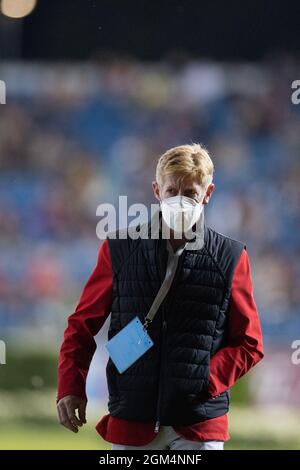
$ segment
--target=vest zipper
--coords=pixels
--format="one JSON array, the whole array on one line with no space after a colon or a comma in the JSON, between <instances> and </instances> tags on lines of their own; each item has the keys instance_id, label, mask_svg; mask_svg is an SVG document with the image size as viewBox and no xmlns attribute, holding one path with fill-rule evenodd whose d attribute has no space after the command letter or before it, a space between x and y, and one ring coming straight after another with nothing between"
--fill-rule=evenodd
<instances>
[{"instance_id":1,"label":"vest zipper","mask_svg":"<svg viewBox=\"0 0 300 470\"><path fill-rule=\"evenodd\" d=\"M158 434L160 427L160 415L161 407L162 387L162 378L163 370L162 363L164 360L164 355L163 355L165 339L165 335L167 327L167 322L165 319L165 311L163 306L162 315L162 336L160 354L160 361L159 382L158 400L157 405L157 420L156 420L154 432Z\"/></svg>"},{"instance_id":2,"label":"vest zipper","mask_svg":"<svg viewBox=\"0 0 300 470\"><path fill-rule=\"evenodd\" d=\"M180 256L178 264L172 285L165 299L162 304L162 337L160 355L160 361L159 384L158 400L157 409L157 420L156 420L154 432L158 434L160 427L160 419L161 405L162 389L162 385L163 365L162 364L165 359L164 354L163 356L165 341L165 335L167 328L167 322L165 318L165 303L167 298L172 298L172 294L176 287L176 284L181 271L181 270L185 256L185 250L181 256ZM169 302L169 307L173 304Z\"/></svg>"},{"instance_id":3,"label":"vest zipper","mask_svg":"<svg viewBox=\"0 0 300 470\"><path fill-rule=\"evenodd\" d=\"M165 335L167 328L167 322L165 318L165 303L167 298L170 297L170 293L173 291L174 287L179 275L185 254L185 250L180 258L171 288L168 293L161 306L162 310L162 336L160 354L160 360L159 383L158 397L157 410L157 415L154 432L158 433L161 425L160 422L161 407L162 389L163 364L162 363L165 359L163 354L164 350L165 340ZM164 277L164 273L162 271L161 259L159 251L159 246L157 242L156 247L156 256L158 260L158 269L161 281L163 281ZM166 240L163 241L166 243Z\"/></svg>"}]
</instances>

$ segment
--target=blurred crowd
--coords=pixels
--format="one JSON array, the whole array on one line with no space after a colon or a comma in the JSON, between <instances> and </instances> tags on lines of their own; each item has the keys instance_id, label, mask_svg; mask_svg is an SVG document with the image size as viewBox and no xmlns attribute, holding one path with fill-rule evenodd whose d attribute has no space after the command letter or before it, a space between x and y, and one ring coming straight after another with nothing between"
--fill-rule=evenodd
<instances>
[{"instance_id":1,"label":"blurred crowd","mask_svg":"<svg viewBox=\"0 0 300 470\"><path fill-rule=\"evenodd\" d=\"M153 203L151 187L158 156L171 146L199 141L209 150L215 165L215 191L205 213L209 225L227 235L245 242L250 256L255 298L262 319L266 342L280 342L300 328L299 310L300 252L299 230L300 226L300 107L291 102L291 85L298 65L293 59L286 58L278 61L271 60L257 64L217 64L213 62L199 62L143 64L129 60L112 61L104 64L33 66L18 64L8 64L1 67L0 74L7 84L7 104L0 107L0 334L18 334L23 331L46 332L40 336L42 342L61 331L67 316L72 312L85 282L95 263L100 240L96 236L96 207L103 202L116 203L119 195L127 195L130 203Z\"/></svg>"}]
</instances>

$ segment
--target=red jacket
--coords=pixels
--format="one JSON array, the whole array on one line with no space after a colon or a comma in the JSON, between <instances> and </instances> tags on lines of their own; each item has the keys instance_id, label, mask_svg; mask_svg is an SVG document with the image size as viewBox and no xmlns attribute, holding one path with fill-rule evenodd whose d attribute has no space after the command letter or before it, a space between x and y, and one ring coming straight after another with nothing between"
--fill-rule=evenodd
<instances>
[{"instance_id":1,"label":"red jacket","mask_svg":"<svg viewBox=\"0 0 300 470\"><path fill-rule=\"evenodd\" d=\"M111 310L112 298L112 270L108 244L105 240L100 246L97 263L83 291L76 309L68 318L68 326L64 334L64 340L60 352L58 372L58 400L67 395L76 395L86 398L86 378L92 358L96 348L94 337L103 325ZM220 350L211 358L210 367L210 377L209 394L215 396L226 390L263 358L262 336L259 317L253 294L250 266L248 255L244 249L236 266L233 279L229 306L228 339L228 345ZM111 416L107 413L95 427L100 435L107 441L120 444L142 446L153 440L156 435L154 431L155 423L145 423L129 421ZM228 428L228 414L189 426L174 426L175 431L189 440L201 441L210 440L220 440L225 441L229 439Z\"/></svg>"}]
</instances>

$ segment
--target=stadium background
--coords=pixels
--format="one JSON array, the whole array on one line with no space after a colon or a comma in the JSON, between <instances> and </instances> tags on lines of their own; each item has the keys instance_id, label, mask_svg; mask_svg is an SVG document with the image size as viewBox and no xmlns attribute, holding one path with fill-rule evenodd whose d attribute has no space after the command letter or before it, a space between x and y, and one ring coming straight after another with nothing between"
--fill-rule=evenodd
<instances>
[{"instance_id":1,"label":"stadium background","mask_svg":"<svg viewBox=\"0 0 300 470\"><path fill-rule=\"evenodd\" d=\"M153 203L150 184L158 155L167 148L185 142L203 142L214 158L216 191L206 211L209 224L220 232L245 241L251 260L255 299L261 316L266 354L264 361L234 388L230 422L232 439L226 447L236 449L300 449L300 367L291 363L292 342L300 337L300 245L299 241L300 163L300 107L291 102L291 83L300 77L299 35L297 29L298 4L291 2L225 2L165 1L155 5L145 1L39 1L31 14L23 19L12 19L3 14L5 4L2 0L0 19L0 79L5 81L7 89L6 104L0 106L0 337L7 345L7 365L0 365L0 448L110 448L94 431L95 422L106 412L105 368L107 357L103 345L106 338L107 322L98 337L98 347L89 377L88 426L75 436L59 426L56 420L55 397L57 355L67 317L72 312L95 261L100 241L96 237L96 207L102 202L116 202L118 194L127 194L130 202Z\"/></svg>"}]
</instances>

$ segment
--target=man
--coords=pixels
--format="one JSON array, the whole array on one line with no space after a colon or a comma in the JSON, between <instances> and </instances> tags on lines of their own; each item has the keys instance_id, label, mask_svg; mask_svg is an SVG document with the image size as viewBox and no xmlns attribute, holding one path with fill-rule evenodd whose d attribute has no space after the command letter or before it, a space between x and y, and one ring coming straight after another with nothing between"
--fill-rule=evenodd
<instances>
[{"instance_id":1,"label":"man","mask_svg":"<svg viewBox=\"0 0 300 470\"><path fill-rule=\"evenodd\" d=\"M85 411L87 400L85 384L90 363L96 347L94 338L111 312L109 339L121 330L136 316L144 320L164 280L173 275L172 284L147 331L154 345L123 373L119 373L113 361L109 359L106 368L109 396L108 413L95 427L102 437L113 444L112 449L223 449L224 441L229 439L228 428L229 388L263 358L262 337L259 318L253 295L249 258L244 244L217 232L205 224L203 207L209 202L214 190L213 178L214 166L208 153L199 143L172 148L159 158L155 180L152 184L155 197L160 201L159 222L159 236L147 239L139 238L113 239L108 237L100 246L97 264L85 287L75 312L70 316L61 349L59 362L58 411L60 422L75 433L86 422ZM169 226L169 238L161 236Z\"/></svg>"}]
</instances>

